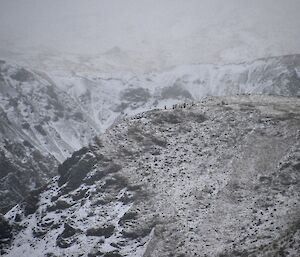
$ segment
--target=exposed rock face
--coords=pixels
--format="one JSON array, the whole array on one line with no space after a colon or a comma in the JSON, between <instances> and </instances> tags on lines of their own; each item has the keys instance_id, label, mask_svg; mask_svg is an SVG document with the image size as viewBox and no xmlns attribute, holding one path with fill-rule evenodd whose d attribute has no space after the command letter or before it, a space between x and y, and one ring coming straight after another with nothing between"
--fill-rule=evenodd
<instances>
[{"instance_id":1,"label":"exposed rock face","mask_svg":"<svg viewBox=\"0 0 300 257\"><path fill-rule=\"evenodd\" d=\"M10 241L12 237L12 228L9 224L8 222L2 214L0 214L0 254L2 255L4 253L3 249Z\"/></svg>"},{"instance_id":2,"label":"exposed rock face","mask_svg":"<svg viewBox=\"0 0 300 257\"><path fill-rule=\"evenodd\" d=\"M28 196L29 191L37 188L45 184L51 178L57 174L57 166L59 162L64 160L73 150L76 146L72 145L72 135L74 135L74 130L71 126L76 126L76 133L82 131L81 135L86 136L84 140L79 136L78 141L88 142L88 137L83 130L89 130L89 125L77 115L78 108L66 95L48 81L44 79L35 72L22 68L9 65L1 61L0 66L0 175L0 212L4 213ZM65 136L70 136L67 144ZM71 117L69 122L66 116L67 114ZM78 143L77 148L82 146ZM60 123L63 118L63 124Z\"/></svg>"},{"instance_id":3,"label":"exposed rock face","mask_svg":"<svg viewBox=\"0 0 300 257\"><path fill-rule=\"evenodd\" d=\"M45 74L35 71L31 71L24 68L3 63L0 66L0 72L2 79L0 82L0 111L5 120L2 126L9 127L18 138L11 137L8 133L1 130L2 136L15 141L19 139L26 140L34 148L41 152L44 156L49 153L61 162L73 152L89 142L89 141L96 133L99 128L91 118L81 110L80 106L74 99L61 89Z\"/></svg>"},{"instance_id":4,"label":"exposed rock face","mask_svg":"<svg viewBox=\"0 0 300 257\"><path fill-rule=\"evenodd\" d=\"M17 206L5 216L16 227L11 245L5 248L6 256L142 256L146 257L235 256L298 256L300 247L300 172L300 98L253 96L235 97L209 98L202 102L184 109L150 111L129 118L108 130L89 147L77 152L60 167L60 174L39 194L36 211L32 214L25 213L26 204ZM38 237L34 236L35 231L40 232Z\"/></svg>"},{"instance_id":5,"label":"exposed rock face","mask_svg":"<svg viewBox=\"0 0 300 257\"><path fill-rule=\"evenodd\" d=\"M58 165L58 161L52 156L46 153L42 153L14 129L13 125L9 123L8 119L2 117L0 128L1 131L0 136L0 212L4 213L28 196L29 191L45 184L50 178L56 174L56 165Z\"/></svg>"}]
</instances>

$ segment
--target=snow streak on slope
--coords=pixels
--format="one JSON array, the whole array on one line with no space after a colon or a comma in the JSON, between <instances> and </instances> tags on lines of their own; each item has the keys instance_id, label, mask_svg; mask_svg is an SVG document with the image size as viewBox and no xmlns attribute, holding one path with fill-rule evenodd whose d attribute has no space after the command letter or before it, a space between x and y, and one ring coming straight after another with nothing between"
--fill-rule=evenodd
<instances>
[{"instance_id":1,"label":"snow streak on slope","mask_svg":"<svg viewBox=\"0 0 300 257\"><path fill-rule=\"evenodd\" d=\"M155 256L159 257L180 256L266 256L288 255L296 257L300 246L300 229L299 222L300 201L299 173L300 161L300 102L298 98L263 96L238 96L234 97L209 98L196 105L178 109L156 110L139 114L109 129L89 147L76 152L59 167L59 175L43 190L12 210L6 215L14 229L11 245L3 252L4 256L65 256Z\"/></svg>"}]
</instances>

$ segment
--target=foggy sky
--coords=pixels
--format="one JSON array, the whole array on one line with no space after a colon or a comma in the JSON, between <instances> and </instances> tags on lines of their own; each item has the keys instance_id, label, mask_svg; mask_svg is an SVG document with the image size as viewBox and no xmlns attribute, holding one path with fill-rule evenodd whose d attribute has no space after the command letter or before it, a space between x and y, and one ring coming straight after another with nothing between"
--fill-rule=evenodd
<instances>
[{"instance_id":1,"label":"foggy sky","mask_svg":"<svg viewBox=\"0 0 300 257\"><path fill-rule=\"evenodd\" d=\"M113 66L118 69L136 69L143 70L160 69L179 64L202 63L219 63L238 62L261 57L296 53L300 53L300 0L294 0L84 0L0 0L0 58L34 58L38 55L40 61L48 57L39 54L44 53L54 53L60 58L67 56L75 56L78 62L95 58L94 65L101 67Z\"/></svg>"}]
</instances>

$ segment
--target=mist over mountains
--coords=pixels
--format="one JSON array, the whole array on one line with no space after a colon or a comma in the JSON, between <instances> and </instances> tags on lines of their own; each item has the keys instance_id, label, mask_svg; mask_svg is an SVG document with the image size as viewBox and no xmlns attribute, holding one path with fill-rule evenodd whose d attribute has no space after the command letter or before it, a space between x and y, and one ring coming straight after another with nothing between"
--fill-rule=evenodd
<instances>
[{"instance_id":1,"label":"mist over mountains","mask_svg":"<svg viewBox=\"0 0 300 257\"><path fill-rule=\"evenodd\" d=\"M300 246L300 21L298 0L191 0L187 1L179 0L42 0L0 0L0 256L47 257L76 256L97 257L299 257Z\"/></svg>"},{"instance_id":2,"label":"mist over mountains","mask_svg":"<svg viewBox=\"0 0 300 257\"><path fill-rule=\"evenodd\" d=\"M203 63L227 63L249 61L259 58L299 53L300 34L299 30L300 22L298 12L300 5L298 0L254 0L250 1L242 0L229 0L225 2L221 0L163 0L156 4L149 0L129 0L125 1L117 0L91 0L87 3L80 0L46 0L42 1L30 0L25 1L9 0L0 0L0 54L3 58L36 68L43 66L43 70L57 69L57 65L69 71L76 68L103 71L118 71L127 70L141 73L151 71L157 71L177 65Z\"/></svg>"}]
</instances>

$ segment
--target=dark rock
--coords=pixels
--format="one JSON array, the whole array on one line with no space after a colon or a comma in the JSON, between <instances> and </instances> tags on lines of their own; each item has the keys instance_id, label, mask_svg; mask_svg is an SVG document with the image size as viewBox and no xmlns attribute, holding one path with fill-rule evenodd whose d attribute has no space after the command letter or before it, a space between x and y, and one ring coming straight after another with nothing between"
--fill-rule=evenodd
<instances>
[{"instance_id":1,"label":"dark rock","mask_svg":"<svg viewBox=\"0 0 300 257\"><path fill-rule=\"evenodd\" d=\"M90 172L92 168L97 162L97 158L86 148L82 148L82 149L74 153L71 158L70 158L61 165L59 166L58 171L61 176L60 177L58 181L58 185L60 186L64 184L66 184L64 188L64 193L67 193L79 187L88 172Z\"/></svg>"},{"instance_id":2,"label":"dark rock","mask_svg":"<svg viewBox=\"0 0 300 257\"><path fill-rule=\"evenodd\" d=\"M281 173L279 176L279 180L282 185L286 185L287 186L295 184L297 184L298 181L296 176L294 179L294 177L287 173Z\"/></svg>"},{"instance_id":3,"label":"dark rock","mask_svg":"<svg viewBox=\"0 0 300 257\"><path fill-rule=\"evenodd\" d=\"M86 235L89 236L105 236L103 237L108 238L113 235L115 227L113 225L109 224L105 224L104 226L96 228L91 228L86 231Z\"/></svg>"},{"instance_id":4,"label":"dark rock","mask_svg":"<svg viewBox=\"0 0 300 257\"><path fill-rule=\"evenodd\" d=\"M48 232L48 230L43 228L34 228L32 231L34 237L38 238L43 236L44 235Z\"/></svg>"},{"instance_id":5,"label":"dark rock","mask_svg":"<svg viewBox=\"0 0 300 257\"><path fill-rule=\"evenodd\" d=\"M68 238L72 236L76 233L77 230L71 226L67 223L64 224L64 229L62 233L62 234L59 235L63 238Z\"/></svg>"},{"instance_id":6,"label":"dark rock","mask_svg":"<svg viewBox=\"0 0 300 257\"><path fill-rule=\"evenodd\" d=\"M166 122L169 123L174 124L178 124L184 122L182 115L181 115L178 110L178 113L170 112L166 112L157 114L157 115L154 120L155 123L162 124Z\"/></svg>"},{"instance_id":7,"label":"dark rock","mask_svg":"<svg viewBox=\"0 0 300 257\"><path fill-rule=\"evenodd\" d=\"M101 256L102 257L104 255L101 251L97 251L95 252L90 253L89 252L88 257L97 257Z\"/></svg>"},{"instance_id":8,"label":"dark rock","mask_svg":"<svg viewBox=\"0 0 300 257\"><path fill-rule=\"evenodd\" d=\"M2 246L10 241L12 237L12 228L8 222L2 214L0 214L0 251L2 248Z\"/></svg>"},{"instance_id":9,"label":"dark rock","mask_svg":"<svg viewBox=\"0 0 300 257\"><path fill-rule=\"evenodd\" d=\"M129 228L123 229L121 233L125 238L134 239L142 238L150 234L152 227L149 226L148 227L146 223L145 226L141 226L137 228Z\"/></svg>"},{"instance_id":10,"label":"dark rock","mask_svg":"<svg viewBox=\"0 0 300 257\"><path fill-rule=\"evenodd\" d=\"M26 140L25 141L24 139L23 144L25 147L34 148L32 144Z\"/></svg>"},{"instance_id":11,"label":"dark rock","mask_svg":"<svg viewBox=\"0 0 300 257\"><path fill-rule=\"evenodd\" d=\"M152 136L150 137L152 142L154 142L152 143L161 147L166 147L166 146L168 142L164 140L158 138L154 136Z\"/></svg>"},{"instance_id":12,"label":"dark rock","mask_svg":"<svg viewBox=\"0 0 300 257\"><path fill-rule=\"evenodd\" d=\"M16 222L20 222L22 219L21 215L18 213L15 215L15 217L14 221Z\"/></svg>"},{"instance_id":13,"label":"dark rock","mask_svg":"<svg viewBox=\"0 0 300 257\"><path fill-rule=\"evenodd\" d=\"M119 221L120 226L121 225L125 223L127 221L133 220L137 218L138 214L137 212L131 212L130 211L126 212L123 216Z\"/></svg>"},{"instance_id":14,"label":"dark rock","mask_svg":"<svg viewBox=\"0 0 300 257\"><path fill-rule=\"evenodd\" d=\"M122 112L129 106L129 103L122 102L122 103L117 106L112 110L115 112L119 112L117 113Z\"/></svg>"},{"instance_id":15,"label":"dark rock","mask_svg":"<svg viewBox=\"0 0 300 257\"><path fill-rule=\"evenodd\" d=\"M111 162L104 167L104 168L100 170L97 170L95 174L89 178L83 181L89 185L93 184L97 181L98 181L103 178L107 175L109 174L116 173L121 170L121 168L123 167L118 164Z\"/></svg>"},{"instance_id":16,"label":"dark rock","mask_svg":"<svg viewBox=\"0 0 300 257\"><path fill-rule=\"evenodd\" d=\"M17 168L10 162L8 158L6 158L5 154L1 152L0 153L0 179L6 176L10 173L14 173L17 172Z\"/></svg>"},{"instance_id":17,"label":"dark rock","mask_svg":"<svg viewBox=\"0 0 300 257\"><path fill-rule=\"evenodd\" d=\"M62 200L58 200L54 205L50 206L47 207L47 211L52 212L50 211L63 210L68 208L73 205L67 202Z\"/></svg>"},{"instance_id":18,"label":"dark rock","mask_svg":"<svg viewBox=\"0 0 300 257\"><path fill-rule=\"evenodd\" d=\"M82 121L84 120L84 117L82 113L80 112L76 112L76 114L75 112L73 116L71 116L75 119L73 120Z\"/></svg>"},{"instance_id":19,"label":"dark rock","mask_svg":"<svg viewBox=\"0 0 300 257\"><path fill-rule=\"evenodd\" d=\"M40 123L39 125L35 125L34 127L41 135L46 136L47 134L42 125Z\"/></svg>"},{"instance_id":20,"label":"dark rock","mask_svg":"<svg viewBox=\"0 0 300 257\"><path fill-rule=\"evenodd\" d=\"M66 223L65 222L63 232L59 235L58 236L56 240L56 245L61 248L66 248L70 247L74 242L75 244L76 239L75 238L71 238L79 231L70 225Z\"/></svg>"},{"instance_id":21,"label":"dark rock","mask_svg":"<svg viewBox=\"0 0 300 257\"><path fill-rule=\"evenodd\" d=\"M115 175L114 176L110 178L105 180L105 184L103 185L102 189L105 189L110 187L114 187L116 189L120 189L126 187L128 184L128 182L126 178L121 176Z\"/></svg>"},{"instance_id":22,"label":"dark rock","mask_svg":"<svg viewBox=\"0 0 300 257\"><path fill-rule=\"evenodd\" d=\"M20 82L26 82L30 81L34 79L34 77L32 73L23 68L19 69L15 72L15 73L11 75L11 78Z\"/></svg>"},{"instance_id":23,"label":"dark rock","mask_svg":"<svg viewBox=\"0 0 300 257\"><path fill-rule=\"evenodd\" d=\"M300 162L293 164L293 168L297 171L300 172Z\"/></svg>"},{"instance_id":24,"label":"dark rock","mask_svg":"<svg viewBox=\"0 0 300 257\"><path fill-rule=\"evenodd\" d=\"M103 255L103 257L124 257L117 251L111 251L113 252L108 252Z\"/></svg>"},{"instance_id":25,"label":"dark rock","mask_svg":"<svg viewBox=\"0 0 300 257\"><path fill-rule=\"evenodd\" d=\"M72 194L72 199L75 201L77 201L81 199L86 197L86 191L87 193L88 189L83 189L85 190L80 190L80 191L73 195Z\"/></svg>"},{"instance_id":26,"label":"dark rock","mask_svg":"<svg viewBox=\"0 0 300 257\"><path fill-rule=\"evenodd\" d=\"M83 155L88 152L88 148L86 147L84 147L79 150L74 152L71 157L66 160L63 164L59 165L58 169L58 173L60 176L58 183L59 186L63 185L67 180L69 175L69 171L74 164L79 161L82 156Z\"/></svg>"},{"instance_id":27,"label":"dark rock","mask_svg":"<svg viewBox=\"0 0 300 257\"><path fill-rule=\"evenodd\" d=\"M28 122L24 122L22 125L22 128L28 130L30 128L30 124Z\"/></svg>"},{"instance_id":28,"label":"dark rock","mask_svg":"<svg viewBox=\"0 0 300 257\"><path fill-rule=\"evenodd\" d=\"M73 240L66 240L60 237L59 236L56 240L56 245L61 248L67 248L71 246L74 242Z\"/></svg>"},{"instance_id":29,"label":"dark rock","mask_svg":"<svg viewBox=\"0 0 300 257\"><path fill-rule=\"evenodd\" d=\"M53 253L49 252L45 254L45 257L60 257L58 256Z\"/></svg>"},{"instance_id":30,"label":"dark rock","mask_svg":"<svg viewBox=\"0 0 300 257\"><path fill-rule=\"evenodd\" d=\"M264 185L269 185L267 186L271 185L272 179L271 177L265 176L261 176L259 179L260 182Z\"/></svg>"},{"instance_id":31,"label":"dark rock","mask_svg":"<svg viewBox=\"0 0 300 257\"><path fill-rule=\"evenodd\" d=\"M201 123L205 121L206 120L208 119L205 117L205 115L197 113L190 112L188 115L189 118L197 122L197 123Z\"/></svg>"},{"instance_id":32,"label":"dark rock","mask_svg":"<svg viewBox=\"0 0 300 257\"><path fill-rule=\"evenodd\" d=\"M24 212L25 216L27 216L31 214L35 213L35 212L38 208L39 196L41 192L45 189L45 187L41 187L41 188L31 191L28 197L26 197L23 203L24 208Z\"/></svg>"},{"instance_id":33,"label":"dark rock","mask_svg":"<svg viewBox=\"0 0 300 257\"><path fill-rule=\"evenodd\" d=\"M53 225L54 224L54 220L48 219L46 220L45 221L41 223L41 227L43 227L47 228Z\"/></svg>"},{"instance_id":34,"label":"dark rock","mask_svg":"<svg viewBox=\"0 0 300 257\"><path fill-rule=\"evenodd\" d=\"M146 102L151 96L148 89L142 88L126 88L121 94L120 99L131 103L134 102Z\"/></svg>"},{"instance_id":35,"label":"dark rock","mask_svg":"<svg viewBox=\"0 0 300 257\"><path fill-rule=\"evenodd\" d=\"M167 87L164 88L161 93L161 98L166 99L170 99L168 98L175 99L193 99L193 98L189 91L183 88L182 83L180 79L176 80L176 81L173 86Z\"/></svg>"}]
</instances>

